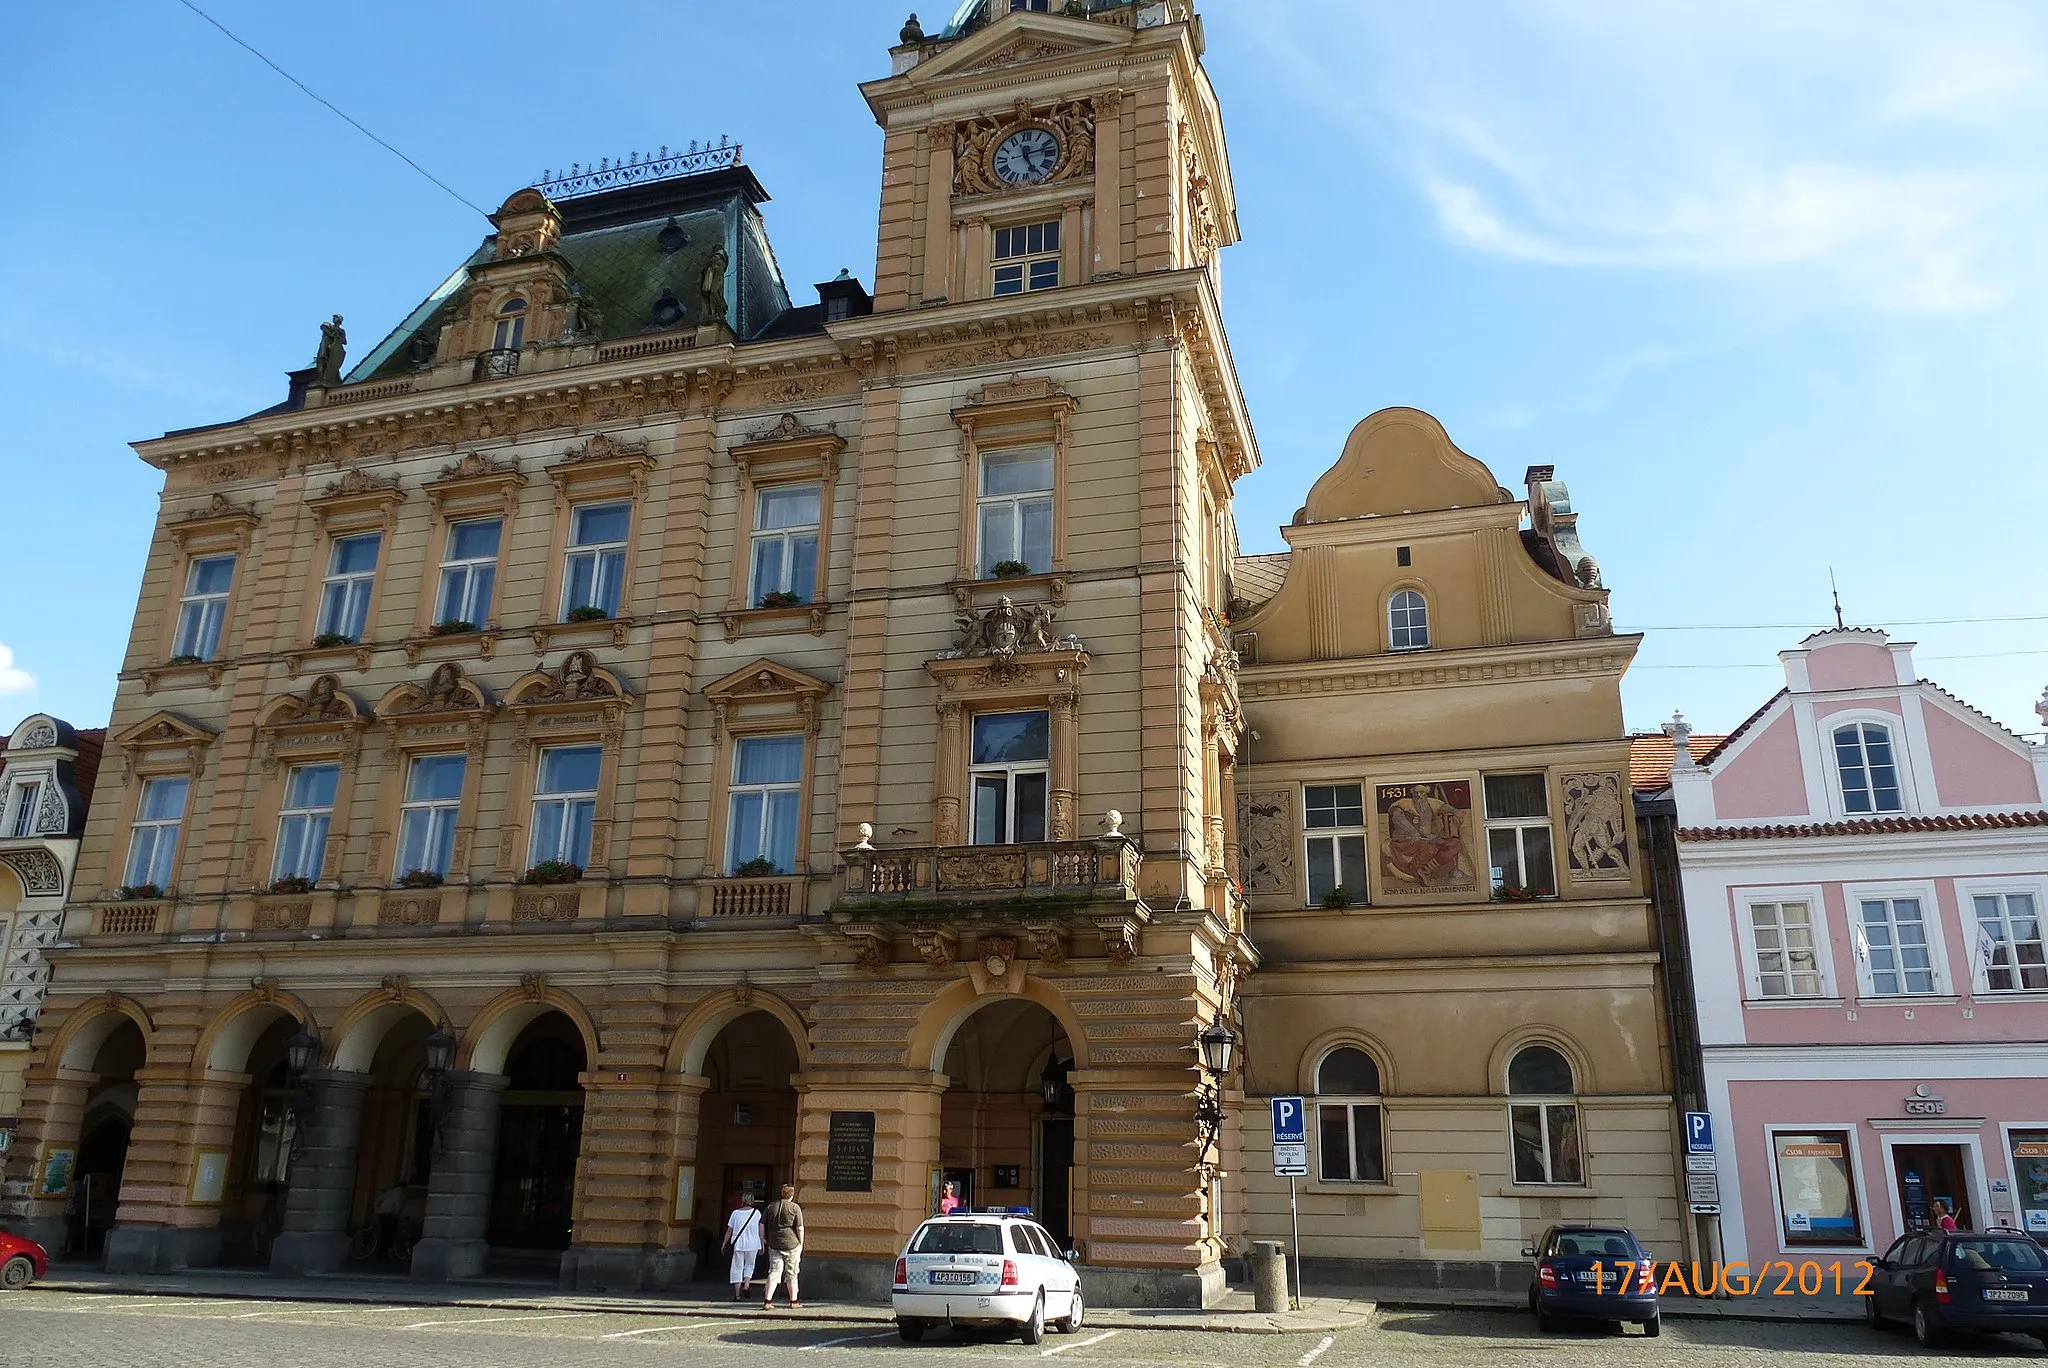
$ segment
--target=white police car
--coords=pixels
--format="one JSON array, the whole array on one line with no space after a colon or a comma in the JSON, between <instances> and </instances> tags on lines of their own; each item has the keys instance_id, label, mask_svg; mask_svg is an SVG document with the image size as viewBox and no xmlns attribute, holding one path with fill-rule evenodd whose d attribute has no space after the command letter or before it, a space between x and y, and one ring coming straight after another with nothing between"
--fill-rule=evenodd
<instances>
[{"instance_id":1,"label":"white police car","mask_svg":"<svg viewBox=\"0 0 2048 1368\"><path fill-rule=\"evenodd\" d=\"M954 1214L926 1220L913 1234L895 1265L892 1305L901 1339L915 1343L931 1326L1014 1326L1026 1344L1039 1344L1049 1321L1061 1333L1073 1333L1083 1326L1085 1307L1079 1276L1070 1258L1035 1221L1024 1215L988 1212Z\"/></svg>"}]
</instances>

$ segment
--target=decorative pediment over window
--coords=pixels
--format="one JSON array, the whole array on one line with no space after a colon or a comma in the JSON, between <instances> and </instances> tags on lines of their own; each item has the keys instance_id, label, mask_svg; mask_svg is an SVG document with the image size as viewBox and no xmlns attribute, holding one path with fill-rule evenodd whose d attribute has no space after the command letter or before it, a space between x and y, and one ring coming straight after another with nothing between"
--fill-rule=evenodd
<instances>
[{"instance_id":1,"label":"decorative pediment over window","mask_svg":"<svg viewBox=\"0 0 2048 1368\"><path fill-rule=\"evenodd\" d=\"M159 710L114 737L113 744L125 752L163 748L187 748L196 751L212 744L218 734L168 710Z\"/></svg>"},{"instance_id":2,"label":"decorative pediment over window","mask_svg":"<svg viewBox=\"0 0 2048 1368\"><path fill-rule=\"evenodd\" d=\"M518 490L528 482L513 460L500 461L473 451L443 468L439 477L422 486L437 509L445 513L456 507L465 512L502 505L507 516L511 514Z\"/></svg>"},{"instance_id":3,"label":"decorative pediment over window","mask_svg":"<svg viewBox=\"0 0 2048 1368\"><path fill-rule=\"evenodd\" d=\"M267 702L259 713L257 727L263 741L263 766L267 772L295 756L308 755L353 757L359 748L361 734L372 719L331 673L316 677L302 694L284 694Z\"/></svg>"},{"instance_id":4,"label":"decorative pediment over window","mask_svg":"<svg viewBox=\"0 0 2048 1368\"><path fill-rule=\"evenodd\" d=\"M616 674L596 664L591 652L571 651L554 671L536 670L515 681L506 692L504 705L518 716L521 736L529 738L551 732L591 730L601 731L607 744L617 742L624 710L632 706L633 696Z\"/></svg>"},{"instance_id":5,"label":"decorative pediment over window","mask_svg":"<svg viewBox=\"0 0 2048 1368\"><path fill-rule=\"evenodd\" d=\"M743 714L750 723L777 715L786 716L808 733L815 733L818 725L818 702L831 692L832 685L805 673L761 658L706 687L703 694L713 707L718 732L723 733Z\"/></svg>"},{"instance_id":6,"label":"decorative pediment over window","mask_svg":"<svg viewBox=\"0 0 2048 1368\"><path fill-rule=\"evenodd\" d=\"M362 470L351 468L326 485L323 493L306 501L323 529L369 527L385 524L391 511L406 498L395 478L373 476Z\"/></svg>"},{"instance_id":7,"label":"decorative pediment over window","mask_svg":"<svg viewBox=\"0 0 2048 1368\"><path fill-rule=\"evenodd\" d=\"M962 431L962 455L969 454L969 444L977 443L989 430L1032 425L1043 427L1042 437L1063 443L1066 436L1066 418L1079 404L1060 384L1048 378L1034 377L991 383L970 397L967 403L950 414Z\"/></svg>"},{"instance_id":8,"label":"decorative pediment over window","mask_svg":"<svg viewBox=\"0 0 2048 1368\"><path fill-rule=\"evenodd\" d=\"M728 449L728 454L737 466L755 478L772 471L778 475L815 474L819 479L835 474L837 458L848 444L829 426L807 427L793 414L785 413L774 426L751 434Z\"/></svg>"},{"instance_id":9,"label":"decorative pediment over window","mask_svg":"<svg viewBox=\"0 0 2048 1368\"><path fill-rule=\"evenodd\" d=\"M399 685L381 698L375 710L377 718L395 728L395 740L402 749L424 749L460 744L480 756L495 705L483 687L466 677L458 665L448 661L436 666L425 682Z\"/></svg>"},{"instance_id":10,"label":"decorative pediment over window","mask_svg":"<svg viewBox=\"0 0 2048 1368\"><path fill-rule=\"evenodd\" d=\"M566 451L560 460L545 468L557 485L560 499L629 493L637 497L643 487L646 474L656 463L643 443L624 443L601 431Z\"/></svg>"},{"instance_id":11,"label":"decorative pediment over window","mask_svg":"<svg viewBox=\"0 0 2048 1368\"><path fill-rule=\"evenodd\" d=\"M235 504L223 495L215 494L206 507L170 524L169 529L180 550L189 554L202 551L247 550L250 533L260 520L253 508Z\"/></svg>"}]
</instances>

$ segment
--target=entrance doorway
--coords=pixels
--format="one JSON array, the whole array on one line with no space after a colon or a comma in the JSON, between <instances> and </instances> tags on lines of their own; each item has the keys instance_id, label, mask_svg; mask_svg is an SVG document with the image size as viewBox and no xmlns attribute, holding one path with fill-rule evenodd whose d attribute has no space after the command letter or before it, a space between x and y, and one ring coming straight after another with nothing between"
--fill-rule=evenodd
<instances>
[{"instance_id":1,"label":"entrance doorway","mask_svg":"<svg viewBox=\"0 0 2048 1368\"><path fill-rule=\"evenodd\" d=\"M775 1198L781 1183L794 1180L798 1098L791 1081L798 1069L798 1051L783 1023L766 1011L751 1011L731 1021L712 1041L702 1066L710 1087L700 1097L696 1171L698 1176L691 1242L698 1255L697 1268L700 1281L723 1282L729 1261L716 1255L728 1215L742 1199L758 1207Z\"/></svg>"},{"instance_id":2,"label":"entrance doorway","mask_svg":"<svg viewBox=\"0 0 2048 1368\"><path fill-rule=\"evenodd\" d=\"M557 1254L569 1246L575 1179L581 1144L584 1100L579 1076L588 1068L582 1036L569 1017L554 1010L535 1018L515 1039L506 1060L507 1087L501 1098L495 1176L486 1238L494 1253L510 1253L517 1263L521 1254Z\"/></svg>"},{"instance_id":3,"label":"entrance doorway","mask_svg":"<svg viewBox=\"0 0 2048 1368\"><path fill-rule=\"evenodd\" d=\"M242 1089L220 1218L220 1264L245 1265L268 1263L271 1242L282 1226L297 1143L298 1103L290 1074L289 1044L302 1025L296 1018L279 1010L249 1048L246 1071L251 1081Z\"/></svg>"},{"instance_id":4,"label":"entrance doorway","mask_svg":"<svg viewBox=\"0 0 2048 1368\"><path fill-rule=\"evenodd\" d=\"M136 1073L145 1061L145 1042L134 1022L122 1020L98 1047L91 1068L98 1076L88 1091L71 1196L66 1215L66 1241L60 1256L98 1258L103 1254L106 1237L115 1221L137 1097Z\"/></svg>"},{"instance_id":5,"label":"entrance doorway","mask_svg":"<svg viewBox=\"0 0 2048 1368\"><path fill-rule=\"evenodd\" d=\"M1953 1213L1959 1228L1977 1229L1976 1215L1970 1200L1970 1157L1967 1145L1948 1143L1900 1144L1890 1146L1896 1191L1900 1202L1901 1229L1907 1233L1929 1229L1935 1224L1937 1202Z\"/></svg>"},{"instance_id":6,"label":"entrance doorway","mask_svg":"<svg viewBox=\"0 0 2048 1368\"><path fill-rule=\"evenodd\" d=\"M1074 1137L1072 1091L1066 1080L1073 1066L1073 1050L1064 1030L1048 1010L1029 1000L1005 997L980 1008L959 1025L946 1050L943 1071L950 1083L941 1100L940 1181L952 1180L968 1206L1028 1208L1063 1246L1070 1237Z\"/></svg>"},{"instance_id":7,"label":"entrance doorway","mask_svg":"<svg viewBox=\"0 0 2048 1368\"><path fill-rule=\"evenodd\" d=\"M355 1259L351 1271L403 1273L408 1263L394 1256L401 1230L408 1245L419 1240L423 1230L426 1191L431 1175L434 1148L431 1098L424 1085L425 1043L434 1025L417 1010L403 1009L385 1030L369 1064L370 1081L363 1098L347 1227L351 1233L379 1225L376 1210L379 1199L394 1188L402 1189L398 1226L387 1243L381 1227L368 1259Z\"/></svg>"}]
</instances>

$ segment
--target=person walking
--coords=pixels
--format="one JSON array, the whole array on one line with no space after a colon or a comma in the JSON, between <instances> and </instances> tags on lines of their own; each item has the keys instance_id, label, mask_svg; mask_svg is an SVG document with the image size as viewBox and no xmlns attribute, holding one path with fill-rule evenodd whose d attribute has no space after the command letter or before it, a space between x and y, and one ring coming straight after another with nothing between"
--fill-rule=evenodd
<instances>
[{"instance_id":1,"label":"person walking","mask_svg":"<svg viewBox=\"0 0 2048 1368\"><path fill-rule=\"evenodd\" d=\"M407 1193L406 1185L401 1178L377 1196L373 1207L377 1228L377 1245L375 1257L381 1262L391 1258L398 1234Z\"/></svg>"},{"instance_id":2,"label":"person walking","mask_svg":"<svg viewBox=\"0 0 2048 1368\"><path fill-rule=\"evenodd\" d=\"M1933 1204L1936 1217L1936 1227L1943 1232L1952 1232L1958 1230L1958 1223L1946 1201L1937 1198Z\"/></svg>"},{"instance_id":3,"label":"person walking","mask_svg":"<svg viewBox=\"0 0 2048 1368\"><path fill-rule=\"evenodd\" d=\"M942 1187L942 1194L938 1203L940 1215L950 1215L961 1205L959 1197L956 1195L954 1182L946 1181Z\"/></svg>"},{"instance_id":4,"label":"person walking","mask_svg":"<svg viewBox=\"0 0 2048 1368\"><path fill-rule=\"evenodd\" d=\"M760 1211L743 1199L741 1205L729 1214L722 1247L730 1253L729 1279L733 1292L732 1300L737 1301L750 1294L758 1257L763 1246L763 1234Z\"/></svg>"},{"instance_id":5,"label":"person walking","mask_svg":"<svg viewBox=\"0 0 2048 1368\"><path fill-rule=\"evenodd\" d=\"M802 1250L805 1234L803 1208L794 1200L796 1190L793 1184L781 1184L779 1199L767 1207L763 1220L766 1229L767 1263L763 1309L772 1309L777 1288L786 1278L789 1307L800 1307L798 1280Z\"/></svg>"}]
</instances>

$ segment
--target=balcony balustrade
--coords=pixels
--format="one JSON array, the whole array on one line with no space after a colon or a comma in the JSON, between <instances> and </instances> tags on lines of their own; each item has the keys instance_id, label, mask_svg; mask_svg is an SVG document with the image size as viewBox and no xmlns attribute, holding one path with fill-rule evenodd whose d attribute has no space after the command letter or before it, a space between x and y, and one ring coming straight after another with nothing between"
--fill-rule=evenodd
<instances>
[{"instance_id":1,"label":"balcony balustrade","mask_svg":"<svg viewBox=\"0 0 2048 1368\"><path fill-rule=\"evenodd\" d=\"M840 899L841 906L873 908L901 905L996 902L1039 899L1078 902L1135 902L1141 856L1132 840L1117 834L1088 840L1001 845L925 847L886 849L858 846L843 852L846 868Z\"/></svg>"}]
</instances>

